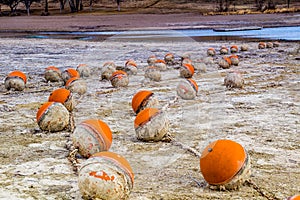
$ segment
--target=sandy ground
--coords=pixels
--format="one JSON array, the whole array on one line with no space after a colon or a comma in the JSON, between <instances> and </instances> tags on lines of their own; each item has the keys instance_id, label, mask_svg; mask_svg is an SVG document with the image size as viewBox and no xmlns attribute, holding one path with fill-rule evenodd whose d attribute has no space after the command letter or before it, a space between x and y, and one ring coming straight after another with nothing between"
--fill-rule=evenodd
<instances>
[{"instance_id":1,"label":"sandy ground","mask_svg":"<svg viewBox=\"0 0 300 200\"><path fill-rule=\"evenodd\" d=\"M300 43L281 43L279 47L273 49L257 50L257 42L248 43L250 51L238 53L241 61L240 65L227 70L219 69L217 63L221 55L216 56L213 63L205 63L207 48L212 47L219 49L221 45L231 46L233 44L241 45L243 41L203 42L196 42L189 38L163 40L135 41L125 40L116 35L103 42L92 42L71 40L23 39L0 38L1 46L0 79L4 80L7 74L13 70L22 70L28 75L28 84L24 92L7 92L2 81L0 88L0 144L0 199L80 199L77 183L77 175L67 158L70 151L66 148L71 132L46 133L40 131L35 119L37 110L43 102L47 101L50 92L63 85L45 83L43 75L45 67L54 65L63 70L69 67L75 68L79 63L86 63L95 73L87 79L88 91L81 99L74 112L75 124L89 118L98 118L107 123L113 132L113 143L110 150L124 156L130 163L135 174L135 184L129 199L135 200L142 199L282 199L300 192L300 155L299 124L300 107L299 84L300 80L299 59ZM178 70L171 66L162 75L162 82L148 82L144 80L144 72L148 56L155 54L159 59L169 52L174 53L177 59L185 52L190 52L197 68L194 78L199 86L198 96L193 100L179 100L171 105L166 111L171 123L170 133L176 140L200 153L211 142L218 139L231 139L243 145L251 157L252 175L251 179L259 188L246 185L236 191L216 191L209 189L200 172L199 158L182 147L166 142L148 143L137 141L133 125L135 116L131 108L131 98L140 89L152 89L160 102L160 108L176 97L176 87L180 80ZM105 61L114 61L119 65L123 65L127 59L134 59L138 64L138 74L130 77L130 84L127 88L113 89L108 81L99 81L101 67ZM245 79L245 88L229 90L223 85L224 77L228 71L233 69L240 71Z\"/></svg>"}]
</instances>

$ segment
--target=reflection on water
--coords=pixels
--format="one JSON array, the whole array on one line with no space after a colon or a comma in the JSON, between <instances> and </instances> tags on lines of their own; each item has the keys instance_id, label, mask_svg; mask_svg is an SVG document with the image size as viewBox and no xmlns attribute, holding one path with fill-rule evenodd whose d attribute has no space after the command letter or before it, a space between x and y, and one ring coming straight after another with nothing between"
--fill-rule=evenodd
<instances>
[{"instance_id":1,"label":"reflection on water","mask_svg":"<svg viewBox=\"0 0 300 200\"><path fill-rule=\"evenodd\" d=\"M144 30L122 31L114 31L92 32L40 32L37 34L28 36L26 37L43 38L53 38L57 39L60 38L69 39L92 40L103 40L108 38L116 40L136 40L173 38L190 37L196 40L224 40L235 39L239 40L264 39L275 40L296 41L300 41L300 26L296 26L294 27L285 27L267 28L263 28L259 30L255 30L231 31L221 32L215 31L211 29L193 29L171 30Z\"/></svg>"}]
</instances>

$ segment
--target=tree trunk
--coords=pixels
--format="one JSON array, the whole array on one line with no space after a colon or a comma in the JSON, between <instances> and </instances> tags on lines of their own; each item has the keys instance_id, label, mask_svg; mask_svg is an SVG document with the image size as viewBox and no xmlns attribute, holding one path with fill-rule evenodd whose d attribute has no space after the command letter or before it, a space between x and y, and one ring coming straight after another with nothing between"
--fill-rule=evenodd
<instances>
[{"instance_id":1,"label":"tree trunk","mask_svg":"<svg viewBox=\"0 0 300 200\"><path fill-rule=\"evenodd\" d=\"M287 0L287 7L290 8L290 0Z\"/></svg>"},{"instance_id":2,"label":"tree trunk","mask_svg":"<svg viewBox=\"0 0 300 200\"><path fill-rule=\"evenodd\" d=\"M48 13L48 0L45 0L45 11L44 9L45 13Z\"/></svg>"}]
</instances>

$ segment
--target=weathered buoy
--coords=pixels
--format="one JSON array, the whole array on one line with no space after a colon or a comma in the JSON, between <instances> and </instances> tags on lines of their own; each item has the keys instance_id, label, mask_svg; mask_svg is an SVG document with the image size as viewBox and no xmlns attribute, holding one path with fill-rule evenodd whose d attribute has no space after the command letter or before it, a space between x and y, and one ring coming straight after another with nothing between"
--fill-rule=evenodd
<instances>
[{"instance_id":1,"label":"weathered buoy","mask_svg":"<svg viewBox=\"0 0 300 200\"><path fill-rule=\"evenodd\" d=\"M181 61L185 59L191 59L191 53L189 52L184 52L181 56Z\"/></svg>"},{"instance_id":2,"label":"weathered buoy","mask_svg":"<svg viewBox=\"0 0 300 200\"><path fill-rule=\"evenodd\" d=\"M5 82L5 88L8 90L13 89L17 91L23 91L25 88L27 82L27 78L25 74L23 72L19 71L12 71L14 72L10 72L5 79L4 84Z\"/></svg>"},{"instance_id":3,"label":"weathered buoy","mask_svg":"<svg viewBox=\"0 0 300 200\"><path fill-rule=\"evenodd\" d=\"M173 54L171 53L167 53L164 57L164 61L165 61L167 65L174 65L175 61L175 58Z\"/></svg>"},{"instance_id":4,"label":"weathered buoy","mask_svg":"<svg viewBox=\"0 0 300 200\"><path fill-rule=\"evenodd\" d=\"M266 47L266 43L264 42L259 42L258 47L258 49L265 49Z\"/></svg>"},{"instance_id":5,"label":"weathered buoy","mask_svg":"<svg viewBox=\"0 0 300 200\"><path fill-rule=\"evenodd\" d=\"M221 46L220 50L220 54L225 55L226 53L227 55L229 51L227 47L225 46Z\"/></svg>"},{"instance_id":6,"label":"weathered buoy","mask_svg":"<svg viewBox=\"0 0 300 200\"><path fill-rule=\"evenodd\" d=\"M212 57L216 55L216 52L214 48L208 48L207 52L207 56L212 56Z\"/></svg>"},{"instance_id":7,"label":"weathered buoy","mask_svg":"<svg viewBox=\"0 0 300 200\"><path fill-rule=\"evenodd\" d=\"M230 68L231 64L231 59L228 57L222 57L224 58L220 59L219 63L218 63L221 68L226 69Z\"/></svg>"},{"instance_id":8,"label":"weathered buoy","mask_svg":"<svg viewBox=\"0 0 300 200\"><path fill-rule=\"evenodd\" d=\"M127 60L124 67L123 71L124 71L129 75L136 75L138 71L137 65L135 61L131 59L129 60Z\"/></svg>"},{"instance_id":9,"label":"weathered buoy","mask_svg":"<svg viewBox=\"0 0 300 200\"><path fill-rule=\"evenodd\" d=\"M145 71L144 77L147 78L148 78L152 81L157 81L157 82L161 80L161 74L160 70L157 67L153 66L148 66Z\"/></svg>"},{"instance_id":10,"label":"weathered buoy","mask_svg":"<svg viewBox=\"0 0 300 200\"><path fill-rule=\"evenodd\" d=\"M124 200L128 199L134 184L134 175L131 167L128 161L123 157L118 154L111 152L100 152L93 155L85 161L82 164L79 170L78 182L79 190L84 200L85 199L90 199L113 200Z\"/></svg>"},{"instance_id":11,"label":"weathered buoy","mask_svg":"<svg viewBox=\"0 0 300 200\"><path fill-rule=\"evenodd\" d=\"M81 78L86 78L91 76L91 70L87 64L79 64L76 69L78 72Z\"/></svg>"},{"instance_id":12,"label":"weathered buoy","mask_svg":"<svg viewBox=\"0 0 300 200\"><path fill-rule=\"evenodd\" d=\"M62 72L62 78L65 84L70 78L76 77L79 78L80 76L79 72L75 69L71 68L70 68L66 69L66 70Z\"/></svg>"},{"instance_id":13,"label":"weathered buoy","mask_svg":"<svg viewBox=\"0 0 300 200\"><path fill-rule=\"evenodd\" d=\"M114 72L110 78L110 79L112 86L117 88L118 87L126 87L129 83L129 79L127 73L121 70L118 70Z\"/></svg>"},{"instance_id":14,"label":"weathered buoy","mask_svg":"<svg viewBox=\"0 0 300 200\"><path fill-rule=\"evenodd\" d=\"M281 44L277 41L274 41L273 43L273 47L279 47L280 45Z\"/></svg>"},{"instance_id":15,"label":"weathered buoy","mask_svg":"<svg viewBox=\"0 0 300 200\"><path fill-rule=\"evenodd\" d=\"M144 141L159 141L163 139L163 138L167 133L169 129L169 121L163 111L160 110L156 108L145 108L145 109L139 112L136 117L134 121L134 126L136 134L138 139Z\"/></svg>"},{"instance_id":16,"label":"weathered buoy","mask_svg":"<svg viewBox=\"0 0 300 200\"><path fill-rule=\"evenodd\" d=\"M158 58L154 55L152 55L148 57L147 62L149 66L155 65L154 64L157 59Z\"/></svg>"},{"instance_id":17,"label":"weathered buoy","mask_svg":"<svg viewBox=\"0 0 300 200\"><path fill-rule=\"evenodd\" d=\"M69 119L70 117L69 112L65 106L61 103L57 102L45 102L39 109L37 113L36 118L38 124L41 130L45 131L54 132L60 131L66 128L69 124Z\"/></svg>"},{"instance_id":18,"label":"weathered buoy","mask_svg":"<svg viewBox=\"0 0 300 200\"><path fill-rule=\"evenodd\" d=\"M67 82L66 81L65 88L69 90L73 93L78 93L76 94L82 95L86 93L87 91L87 86L86 81L82 79L77 77L72 77L74 78L70 78Z\"/></svg>"},{"instance_id":19,"label":"weathered buoy","mask_svg":"<svg viewBox=\"0 0 300 200\"><path fill-rule=\"evenodd\" d=\"M154 64L155 68L156 67L161 71L166 71L167 70L167 66L165 61L160 59L157 59Z\"/></svg>"},{"instance_id":20,"label":"weathered buoy","mask_svg":"<svg viewBox=\"0 0 300 200\"><path fill-rule=\"evenodd\" d=\"M104 122L100 120L96 119L89 119L84 121L77 125L72 135L72 140L74 147L78 148L78 151L82 156L87 158L91 156L92 154L103 151L108 151L111 146L112 142L112 133L108 125Z\"/></svg>"},{"instance_id":21,"label":"weathered buoy","mask_svg":"<svg viewBox=\"0 0 300 200\"><path fill-rule=\"evenodd\" d=\"M231 60L231 64L237 66L238 66L239 62L239 59L237 55L232 54L232 55L229 56L230 60Z\"/></svg>"},{"instance_id":22,"label":"weathered buoy","mask_svg":"<svg viewBox=\"0 0 300 200\"><path fill-rule=\"evenodd\" d=\"M179 71L180 77L187 78L191 78L194 74L194 66L190 64L186 64L182 65L179 69Z\"/></svg>"},{"instance_id":23,"label":"weathered buoy","mask_svg":"<svg viewBox=\"0 0 300 200\"><path fill-rule=\"evenodd\" d=\"M266 44L266 48L273 48L273 42L267 42Z\"/></svg>"},{"instance_id":24,"label":"weathered buoy","mask_svg":"<svg viewBox=\"0 0 300 200\"><path fill-rule=\"evenodd\" d=\"M182 58L181 65L188 64L192 65L192 60L188 58L184 58L183 60Z\"/></svg>"},{"instance_id":25,"label":"weathered buoy","mask_svg":"<svg viewBox=\"0 0 300 200\"><path fill-rule=\"evenodd\" d=\"M182 99L189 100L194 99L196 97L198 90L198 86L195 80L193 79L182 79L177 86L176 90L178 97L179 95Z\"/></svg>"},{"instance_id":26,"label":"weathered buoy","mask_svg":"<svg viewBox=\"0 0 300 200\"><path fill-rule=\"evenodd\" d=\"M132 106L133 111L137 114L142 110L143 110L146 108L152 107L156 107L158 105L158 101L153 92L148 90L143 90L139 91L133 96L131 104Z\"/></svg>"},{"instance_id":27,"label":"weathered buoy","mask_svg":"<svg viewBox=\"0 0 300 200\"><path fill-rule=\"evenodd\" d=\"M233 54L237 53L238 51L238 46L234 45L233 44L230 48L230 52Z\"/></svg>"},{"instance_id":28,"label":"weathered buoy","mask_svg":"<svg viewBox=\"0 0 300 200\"><path fill-rule=\"evenodd\" d=\"M63 88L58 88L51 92L48 99L49 102L59 102L63 104L70 112L74 109L75 104L71 91L67 89Z\"/></svg>"},{"instance_id":29,"label":"weathered buoy","mask_svg":"<svg viewBox=\"0 0 300 200\"><path fill-rule=\"evenodd\" d=\"M224 79L224 85L228 88L243 88L244 84L244 80L242 74L238 72L234 71L227 73L226 77Z\"/></svg>"},{"instance_id":30,"label":"weathered buoy","mask_svg":"<svg viewBox=\"0 0 300 200\"><path fill-rule=\"evenodd\" d=\"M245 149L239 144L231 140L218 140L211 143L206 147L202 153L200 160L200 169L202 174L204 178L208 183L212 189L238 189L245 181L249 179L251 174L250 169L250 158Z\"/></svg>"},{"instance_id":31,"label":"weathered buoy","mask_svg":"<svg viewBox=\"0 0 300 200\"><path fill-rule=\"evenodd\" d=\"M44 76L47 82L60 82L62 79L62 75L61 71L56 67L54 66L50 66L46 68Z\"/></svg>"},{"instance_id":32,"label":"weathered buoy","mask_svg":"<svg viewBox=\"0 0 300 200\"><path fill-rule=\"evenodd\" d=\"M300 195L293 195L295 196L288 197L287 200L300 200Z\"/></svg>"},{"instance_id":33,"label":"weathered buoy","mask_svg":"<svg viewBox=\"0 0 300 200\"><path fill-rule=\"evenodd\" d=\"M101 71L101 80L109 80L112 75L116 70L116 66L114 62L110 61L111 62L105 62L102 67L100 71Z\"/></svg>"},{"instance_id":34,"label":"weathered buoy","mask_svg":"<svg viewBox=\"0 0 300 200\"><path fill-rule=\"evenodd\" d=\"M242 44L240 48L241 51L248 51L249 47L247 44Z\"/></svg>"}]
</instances>

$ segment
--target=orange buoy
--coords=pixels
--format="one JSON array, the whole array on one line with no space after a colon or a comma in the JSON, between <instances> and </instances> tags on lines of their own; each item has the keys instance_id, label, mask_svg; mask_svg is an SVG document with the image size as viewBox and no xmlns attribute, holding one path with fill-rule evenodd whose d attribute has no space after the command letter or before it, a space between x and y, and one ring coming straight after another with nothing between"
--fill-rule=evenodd
<instances>
[{"instance_id":1,"label":"orange buoy","mask_svg":"<svg viewBox=\"0 0 300 200\"><path fill-rule=\"evenodd\" d=\"M132 106L133 111L137 114L138 113L142 110L149 107L154 107L158 105L158 101L155 97L153 92L148 90L142 90L138 92L133 96L131 104Z\"/></svg>"},{"instance_id":2,"label":"orange buoy","mask_svg":"<svg viewBox=\"0 0 300 200\"><path fill-rule=\"evenodd\" d=\"M112 143L112 133L108 125L104 122L100 120L96 119L89 119L84 121L77 125L72 135L73 146L74 145L77 149L78 147L79 152L82 156L87 158L91 156L92 154L103 151L108 151Z\"/></svg>"},{"instance_id":3,"label":"orange buoy","mask_svg":"<svg viewBox=\"0 0 300 200\"><path fill-rule=\"evenodd\" d=\"M74 77L70 78L67 82L66 81L65 88L69 90L73 93L77 93L77 94L81 95L85 94L87 90L87 86L86 81L80 78L76 77Z\"/></svg>"},{"instance_id":4,"label":"orange buoy","mask_svg":"<svg viewBox=\"0 0 300 200\"><path fill-rule=\"evenodd\" d=\"M218 140L211 143L206 147L202 153L200 160L200 166L201 172L205 180L213 187L210 188L227 189L236 189L240 187L245 181L249 179L251 173L250 170L250 158L244 148L239 144L231 140Z\"/></svg>"},{"instance_id":5,"label":"orange buoy","mask_svg":"<svg viewBox=\"0 0 300 200\"><path fill-rule=\"evenodd\" d=\"M110 78L111 83L113 87L126 87L129 83L129 79L127 73L121 70L118 70L114 72Z\"/></svg>"},{"instance_id":6,"label":"orange buoy","mask_svg":"<svg viewBox=\"0 0 300 200\"><path fill-rule=\"evenodd\" d=\"M66 69L63 73L62 71L62 78L65 84L70 78L76 77L79 78L80 76L79 72L75 69L71 68Z\"/></svg>"},{"instance_id":7,"label":"orange buoy","mask_svg":"<svg viewBox=\"0 0 300 200\"><path fill-rule=\"evenodd\" d=\"M194 99L196 97L198 90L198 86L195 80L191 79L185 79L181 80L176 89L177 95L181 97L182 99L189 100Z\"/></svg>"},{"instance_id":8,"label":"orange buoy","mask_svg":"<svg viewBox=\"0 0 300 200\"><path fill-rule=\"evenodd\" d=\"M233 44L230 48L231 53L237 53L238 51L238 46L234 45Z\"/></svg>"},{"instance_id":9,"label":"orange buoy","mask_svg":"<svg viewBox=\"0 0 300 200\"><path fill-rule=\"evenodd\" d=\"M220 54L224 54L222 55L227 54L228 54L228 48L225 46L221 46L220 50Z\"/></svg>"},{"instance_id":10,"label":"orange buoy","mask_svg":"<svg viewBox=\"0 0 300 200\"><path fill-rule=\"evenodd\" d=\"M127 60L125 64L125 66L123 70L129 75L136 75L138 71L136 62L134 60L130 59L131 60Z\"/></svg>"},{"instance_id":11,"label":"orange buoy","mask_svg":"<svg viewBox=\"0 0 300 200\"><path fill-rule=\"evenodd\" d=\"M171 53L167 53L164 57L164 61L165 61L167 65L173 65L175 62L175 58L173 54Z\"/></svg>"},{"instance_id":12,"label":"orange buoy","mask_svg":"<svg viewBox=\"0 0 300 200\"><path fill-rule=\"evenodd\" d=\"M139 112L136 117L134 121L134 126L137 137L139 140L148 141L160 141L167 133L169 129L169 121L164 113L160 110L156 108L145 108L145 109Z\"/></svg>"},{"instance_id":13,"label":"orange buoy","mask_svg":"<svg viewBox=\"0 0 300 200\"><path fill-rule=\"evenodd\" d=\"M38 124L41 130L46 131L55 132L60 131L66 128L69 124L69 120L70 116L69 117L69 112L63 104L58 102L45 102L39 109L37 113L36 118Z\"/></svg>"},{"instance_id":14,"label":"orange buoy","mask_svg":"<svg viewBox=\"0 0 300 200\"><path fill-rule=\"evenodd\" d=\"M183 64L179 69L179 71L180 77L187 78L191 78L194 74L194 66L190 64L186 63L187 64Z\"/></svg>"},{"instance_id":15,"label":"orange buoy","mask_svg":"<svg viewBox=\"0 0 300 200\"><path fill-rule=\"evenodd\" d=\"M259 42L258 47L258 49L265 49L266 47L266 43L264 42Z\"/></svg>"},{"instance_id":16,"label":"orange buoy","mask_svg":"<svg viewBox=\"0 0 300 200\"><path fill-rule=\"evenodd\" d=\"M17 91L23 91L25 88L27 82L27 78L25 74L22 72L17 70L9 73L5 79L5 88L8 90L13 89Z\"/></svg>"},{"instance_id":17,"label":"orange buoy","mask_svg":"<svg viewBox=\"0 0 300 200\"><path fill-rule=\"evenodd\" d=\"M80 77L85 78L89 77L91 75L91 71L88 65L86 64L79 64L76 69L76 70L79 74Z\"/></svg>"},{"instance_id":18,"label":"orange buoy","mask_svg":"<svg viewBox=\"0 0 300 200\"><path fill-rule=\"evenodd\" d=\"M293 195L295 196L288 197L287 200L300 200L300 195Z\"/></svg>"},{"instance_id":19,"label":"orange buoy","mask_svg":"<svg viewBox=\"0 0 300 200\"><path fill-rule=\"evenodd\" d=\"M48 99L49 102L59 102L63 104L68 110L68 111L72 111L74 109L74 105L75 105L73 97L71 91L67 89L63 88L59 88L51 92Z\"/></svg>"},{"instance_id":20,"label":"orange buoy","mask_svg":"<svg viewBox=\"0 0 300 200\"><path fill-rule=\"evenodd\" d=\"M231 62L232 65L238 66L239 62L239 59L237 55L232 54L232 55L229 56L229 58Z\"/></svg>"},{"instance_id":21,"label":"orange buoy","mask_svg":"<svg viewBox=\"0 0 300 200\"><path fill-rule=\"evenodd\" d=\"M57 67L53 66L50 66L46 68L44 76L47 82L58 82L62 80L62 76L61 72Z\"/></svg>"},{"instance_id":22,"label":"orange buoy","mask_svg":"<svg viewBox=\"0 0 300 200\"><path fill-rule=\"evenodd\" d=\"M118 154L111 152L104 151L104 152L95 153L89 158L81 164L79 171L78 183L79 189L81 194L84 199L92 199L115 200L124 200L128 199L134 184L134 174L131 167L129 163L125 158Z\"/></svg>"},{"instance_id":23,"label":"orange buoy","mask_svg":"<svg viewBox=\"0 0 300 200\"><path fill-rule=\"evenodd\" d=\"M147 62L149 66L155 65L154 64L157 59L158 58L154 55L152 55L148 57Z\"/></svg>"},{"instance_id":24,"label":"orange buoy","mask_svg":"<svg viewBox=\"0 0 300 200\"><path fill-rule=\"evenodd\" d=\"M226 69L230 68L231 64L231 59L229 57L225 57L225 55L219 62L219 66L224 69Z\"/></svg>"}]
</instances>

